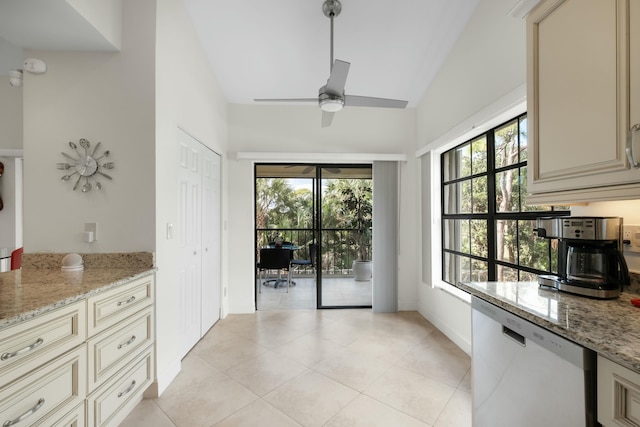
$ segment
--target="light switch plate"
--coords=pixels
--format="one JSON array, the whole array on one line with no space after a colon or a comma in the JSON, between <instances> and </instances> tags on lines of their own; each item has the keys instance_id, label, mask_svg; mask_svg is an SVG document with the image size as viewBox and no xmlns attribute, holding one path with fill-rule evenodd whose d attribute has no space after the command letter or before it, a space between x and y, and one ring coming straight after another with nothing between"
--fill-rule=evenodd
<instances>
[{"instance_id":1,"label":"light switch plate","mask_svg":"<svg viewBox=\"0 0 640 427\"><path fill-rule=\"evenodd\" d=\"M97 223L84 223L84 232L92 232L93 234L93 241L97 240Z\"/></svg>"},{"instance_id":2,"label":"light switch plate","mask_svg":"<svg viewBox=\"0 0 640 427\"><path fill-rule=\"evenodd\" d=\"M628 241L630 243L623 243L623 248L625 252L640 252L640 225L623 225L623 240L624 242Z\"/></svg>"}]
</instances>

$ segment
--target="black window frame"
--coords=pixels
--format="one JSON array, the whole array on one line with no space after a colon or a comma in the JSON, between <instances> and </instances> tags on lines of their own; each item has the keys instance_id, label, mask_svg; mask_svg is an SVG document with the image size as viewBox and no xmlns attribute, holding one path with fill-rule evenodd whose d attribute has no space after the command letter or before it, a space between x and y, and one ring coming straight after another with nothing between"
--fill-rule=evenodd
<instances>
[{"instance_id":1,"label":"black window frame","mask_svg":"<svg viewBox=\"0 0 640 427\"><path fill-rule=\"evenodd\" d=\"M517 135L519 147L522 141L522 125L527 116L526 111L445 151L440 154L441 262L441 280L453 285L451 278L447 277L447 257L463 259L467 257L469 264L469 277L473 280L473 261L486 262L487 266L486 281L496 281L499 266L516 270L519 282L524 272L529 276L555 273L557 268L557 254L554 250L554 241L546 239L549 270L543 270L520 264L519 249L516 264L497 258L497 237L496 233L498 221L516 221L516 247L520 248L520 236L519 221L534 221L540 217L571 215L567 207L549 206L549 210L523 210L522 191L518 190L518 211L506 212L498 212L496 204L497 199L496 178L497 174L513 169L519 169L519 185L526 185L522 179L528 179L527 168L527 156L522 155L520 149L517 161L506 166L496 168L495 160L496 156L496 132L515 122L518 126ZM469 221L469 225L474 220L486 221L487 237L487 256L473 254L471 248L466 252L446 247L446 232L448 220ZM471 201L474 196L473 183L486 176L487 193L487 212L448 213L445 207L447 186L471 182ZM474 174L472 161L468 176L445 179L446 156L468 145L470 149L470 158L473 158L472 143L486 139L486 170ZM453 281L459 281L459 274L457 270Z\"/></svg>"}]
</instances>

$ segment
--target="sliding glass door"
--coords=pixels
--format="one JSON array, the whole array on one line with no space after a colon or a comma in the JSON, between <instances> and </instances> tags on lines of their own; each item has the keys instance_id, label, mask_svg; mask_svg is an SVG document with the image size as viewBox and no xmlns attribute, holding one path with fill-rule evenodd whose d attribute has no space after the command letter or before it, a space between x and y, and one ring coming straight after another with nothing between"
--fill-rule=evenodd
<instances>
[{"instance_id":1,"label":"sliding glass door","mask_svg":"<svg viewBox=\"0 0 640 427\"><path fill-rule=\"evenodd\" d=\"M259 263L259 249L269 245L280 239L292 245L292 276L295 284L285 297L270 287L260 287L256 295L257 309L371 307L371 234L372 212L372 165L269 164L257 164L255 168L256 208L256 263Z\"/></svg>"},{"instance_id":2,"label":"sliding glass door","mask_svg":"<svg viewBox=\"0 0 640 427\"><path fill-rule=\"evenodd\" d=\"M318 308L351 307L370 307L372 302L371 269L372 184L370 165L354 166L332 165L318 167L317 189L319 212L319 227L318 234L320 238L321 273L318 278Z\"/></svg>"}]
</instances>

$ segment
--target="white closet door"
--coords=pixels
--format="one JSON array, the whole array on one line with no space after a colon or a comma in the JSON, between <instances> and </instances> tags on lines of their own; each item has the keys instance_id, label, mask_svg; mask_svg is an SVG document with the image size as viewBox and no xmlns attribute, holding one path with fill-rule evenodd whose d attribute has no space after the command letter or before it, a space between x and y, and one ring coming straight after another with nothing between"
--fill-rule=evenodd
<instances>
[{"instance_id":1,"label":"white closet door","mask_svg":"<svg viewBox=\"0 0 640 427\"><path fill-rule=\"evenodd\" d=\"M221 242L221 222L220 218L221 204L221 157L209 149L203 148L202 154L203 166L202 170L203 180L203 212L202 217L203 221L202 228L203 250L202 254L203 258L202 265L201 335L203 336L220 317L221 291L221 252L220 248Z\"/></svg>"},{"instance_id":2,"label":"white closet door","mask_svg":"<svg viewBox=\"0 0 640 427\"><path fill-rule=\"evenodd\" d=\"M201 196L202 192L201 161L201 153L200 144L184 132L180 131L179 136L180 159L179 170L179 226L177 232L179 240L180 259L179 276L180 298L180 357L184 356L197 343L201 336L201 311L202 265L201 259L202 235L202 224L201 217L202 207Z\"/></svg>"}]
</instances>

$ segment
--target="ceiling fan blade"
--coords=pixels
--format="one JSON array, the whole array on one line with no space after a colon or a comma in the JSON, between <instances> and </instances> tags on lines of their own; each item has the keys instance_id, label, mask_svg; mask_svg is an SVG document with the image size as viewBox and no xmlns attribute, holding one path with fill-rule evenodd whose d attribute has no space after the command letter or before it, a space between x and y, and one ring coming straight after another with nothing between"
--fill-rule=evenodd
<instances>
[{"instance_id":1,"label":"ceiling fan blade","mask_svg":"<svg viewBox=\"0 0 640 427\"><path fill-rule=\"evenodd\" d=\"M335 59L325 90L325 93L332 95L340 95L340 96L344 93L344 89L350 65L351 63Z\"/></svg>"},{"instance_id":2,"label":"ceiling fan blade","mask_svg":"<svg viewBox=\"0 0 640 427\"><path fill-rule=\"evenodd\" d=\"M315 98L289 98L267 99L254 99L254 101L259 102L314 102L318 103L318 99L317 97Z\"/></svg>"},{"instance_id":3,"label":"ceiling fan blade","mask_svg":"<svg viewBox=\"0 0 640 427\"><path fill-rule=\"evenodd\" d=\"M404 108L408 105L408 101L399 100L383 98L370 97L349 95L345 95L345 106L379 107L388 108Z\"/></svg>"},{"instance_id":4,"label":"ceiling fan blade","mask_svg":"<svg viewBox=\"0 0 640 427\"><path fill-rule=\"evenodd\" d=\"M322 111L321 126L322 127L328 127L330 126L332 121L335 114L334 112L330 112Z\"/></svg>"}]
</instances>

